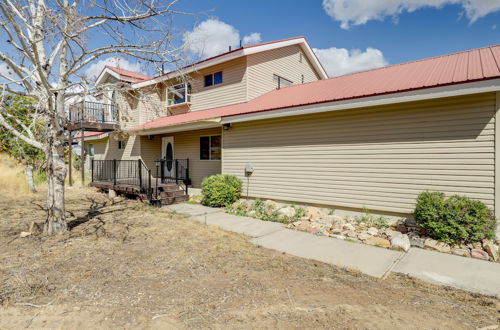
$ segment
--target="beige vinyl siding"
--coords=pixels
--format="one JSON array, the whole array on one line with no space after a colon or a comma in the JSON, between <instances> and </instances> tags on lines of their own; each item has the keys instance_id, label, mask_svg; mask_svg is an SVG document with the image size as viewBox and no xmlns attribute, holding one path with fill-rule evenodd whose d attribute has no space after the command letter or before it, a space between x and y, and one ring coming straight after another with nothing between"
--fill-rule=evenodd
<instances>
[{"instance_id":1,"label":"beige vinyl siding","mask_svg":"<svg viewBox=\"0 0 500 330\"><path fill-rule=\"evenodd\" d=\"M494 207L494 93L473 96L459 97L389 106L315 114L234 124L228 131L224 131L223 146L223 173L234 174L246 181L242 176L245 163L252 163L254 172L250 179L249 196L361 209L365 207L373 211L411 213L418 193L425 190L442 191L448 194L460 194L484 201L490 208Z\"/></svg>"},{"instance_id":2,"label":"beige vinyl siding","mask_svg":"<svg viewBox=\"0 0 500 330\"><path fill-rule=\"evenodd\" d=\"M248 100L255 98L276 88L276 83L273 79L273 73L291 81L295 84L301 84L301 75L304 75L304 82L309 82L318 80L318 76L310 63L303 53L302 62L299 62L299 53L302 52L300 45L294 45L251 55L249 55L247 60L248 64L247 74L248 78Z\"/></svg>"},{"instance_id":3,"label":"beige vinyl siding","mask_svg":"<svg viewBox=\"0 0 500 330\"><path fill-rule=\"evenodd\" d=\"M214 128L212 129L197 130L161 135L157 135L151 140L144 136L140 137L141 141L141 152L142 158L146 164L152 171L155 176L155 165L154 161L162 157L162 137L167 136L174 136L174 158L179 159L189 159L189 172L193 187L200 187L203 178L215 174L221 173L221 160L200 160L200 146L199 140L201 136L221 135L221 128Z\"/></svg>"},{"instance_id":4,"label":"beige vinyl siding","mask_svg":"<svg viewBox=\"0 0 500 330\"><path fill-rule=\"evenodd\" d=\"M246 101L246 58L239 58L222 64L216 65L193 74L191 102L192 102L191 111L195 111L238 103ZM207 87L204 87L204 75L212 74L220 71L223 73L223 83Z\"/></svg>"}]
</instances>

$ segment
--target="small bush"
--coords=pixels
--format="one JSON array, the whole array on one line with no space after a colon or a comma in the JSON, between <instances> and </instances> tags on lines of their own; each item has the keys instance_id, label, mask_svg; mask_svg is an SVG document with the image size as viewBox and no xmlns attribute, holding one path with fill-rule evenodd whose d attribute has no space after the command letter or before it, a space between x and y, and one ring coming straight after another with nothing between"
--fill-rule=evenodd
<instances>
[{"instance_id":1,"label":"small bush","mask_svg":"<svg viewBox=\"0 0 500 330\"><path fill-rule=\"evenodd\" d=\"M240 196L242 185L241 180L235 176L224 174L218 174L205 178L202 182L202 204L213 207L221 207L229 205L238 200Z\"/></svg>"},{"instance_id":2,"label":"small bush","mask_svg":"<svg viewBox=\"0 0 500 330\"><path fill-rule=\"evenodd\" d=\"M446 198L444 194L439 192L423 192L418 196L414 214L415 220L420 227L425 230L428 236L435 239L449 244L468 243L476 242L486 238L491 239L495 238L496 220L493 213L484 203L461 196L456 195Z\"/></svg>"}]
</instances>

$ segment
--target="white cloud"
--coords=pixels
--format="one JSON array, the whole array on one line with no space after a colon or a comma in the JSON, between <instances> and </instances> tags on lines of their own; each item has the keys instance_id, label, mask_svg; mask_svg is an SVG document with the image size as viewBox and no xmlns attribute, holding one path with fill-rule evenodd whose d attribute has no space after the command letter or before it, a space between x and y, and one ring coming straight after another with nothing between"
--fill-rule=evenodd
<instances>
[{"instance_id":1,"label":"white cloud","mask_svg":"<svg viewBox=\"0 0 500 330\"><path fill-rule=\"evenodd\" d=\"M245 45L249 44L258 43L262 40L261 38L261 34L256 32L255 32L248 35L243 38L243 44Z\"/></svg>"},{"instance_id":2,"label":"white cloud","mask_svg":"<svg viewBox=\"0 0 500 330\"><path fill-rule=\"evenodd\" d=\"M202 58L211 57L228 51L230 45L234 49L239 46L240 39L246 44L261 41L260 33L252 33L241 38L238 30L233 26L221 21L216 18L209 18L198 25L191 31L185 32L183 36L184 47L190 54Z\"/></svg>"},{"instance_id":3,"label":"white cloud","mask_svg":"<svg viewBox=\"0 0 500 330\"><path fill-rule=\"evenodd\" d=\"M90 65L85 72L85 75L90 79L95 79L101 72L106 65L117 67L121 69L128 70L134 72L141 73L142 69L140 64L136 62L136 63L129 62L127 59L120 57L108 57L110 58L103 59Z\"/></svg>"},{"instance_id":4,"label":"white cloud","mask_svg":"<svg viewBox=\"0 0 500 330\"><path fill-rule=\"evenodd\" d=\"M354 72L361 71L384 66L388 64L383 54L380 50L368 47L363 53L361 50L355 49L350 51L344 48L338 48L333 47L325 49L314 49L314 51L330 77L332 77Z\"/></svg>"},{"instance_id":5,"label":"white cloud","mask_svg":"<svg viewBox=\"0 0 500 330\"><path fill-rule=\"evenodd\" d=\"M13 75L13 73L10 69L8 65L5 63L0 63L0 75L6 76L8 77Z\"/></svg>"},{"instance_id":6,"label":"white cloud","mask_svg":"<svg viewBox=\"0 0 500 330\"><path fill-rule=\"evenodd\" d=\"M341 22L341 28L346 29L353 25L359 25L364 24L370 20L382 20L388 16L395 18L400 14L404 12L412 12L424 7L440 8L446 5L454 4L462 7L467 17L471 23L484 16L490 13L500 10L500 0L323 0L323 7L327 14L336 20Z\"/></svg>"}]
</instances>

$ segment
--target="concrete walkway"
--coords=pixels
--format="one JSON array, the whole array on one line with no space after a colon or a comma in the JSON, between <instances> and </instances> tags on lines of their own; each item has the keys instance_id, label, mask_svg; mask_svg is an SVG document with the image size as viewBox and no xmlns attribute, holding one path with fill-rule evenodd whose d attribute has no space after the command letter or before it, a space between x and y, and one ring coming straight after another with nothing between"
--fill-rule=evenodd
<instances>
[{"instance_id":1,"label":"concrete walkway","mask_svg":"<svg viewBox=\"0 0 500 330\"><path fill-rule=\"evenodd\" d=\"M257 245L300 257L316 260L338 266L356 270L378 278L385 278L390 272L405 274L432 283L450 286L469 291L500 297L500 264L476 259L461 257L412 247L407 253L355 243L323 236L319 236L290 229L279 223L258 220L253 218L230 215L221 210L200 205L184 203L164 207L165 209L188 215L194 220L211 225L218 226L226 230L243 234L252 237L251 242Z\"/></svg>"}]
</instances>

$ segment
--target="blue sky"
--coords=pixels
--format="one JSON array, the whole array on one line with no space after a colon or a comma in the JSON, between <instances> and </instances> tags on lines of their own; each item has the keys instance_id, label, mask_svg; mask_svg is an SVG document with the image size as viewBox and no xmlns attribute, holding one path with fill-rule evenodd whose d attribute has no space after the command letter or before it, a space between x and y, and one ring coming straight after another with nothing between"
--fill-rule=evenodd
<instances>
[{"instance_id":1,"label":"blue sky","mask_svg":"<svg viewBox=\"0 0 500 330\"><path fill-rule=\"evenodd\" d=\"M311 0L307 1L287 0L180 0L175 9L199 14L192 16L175 16L173 20L177 45L185 44L184 56L194 60L227 51L229 44L236 45L241 38L247 43L269 41L301 35L306 36L330 75L332 76L439 55L500 43L500 0ZM125 69L153 74L151 65L141 65L132 59L107 57L88 66L85 70L89 76L97 76L105 64L119 66ZM93 46L108 43L103 37L96 35L91 38ZM6 65L0 63L0 74Z\"/></svg>"},{"instance_id":2,"label":"blue sky","mask_svg":"<svg viewBox=\"0 0 500 330\"><path fill-rule=\"evenodd\" d=\"M264 0L242 1L220 0L186 0L179 6L189 11L202 12L194 21L190 18L177 18L176 23L178 28L188 31L205 20L214 18L233 27L240 32L240 38L251 33L260 33L261 41L268 41L300 35L306 36L313 47L323 51L334 47L338 50L323 53L320 57L327 66L335 66L337 61L344 61L345 70L333 71L334 75L361 70L377 66L398 63L500 43L500 0L346 0L306 1ZM213 44L215 30L210 30L210 39ZM380 51L365 54L368 47ZM357 58L352 54L365 55L365 58ZM226 38L221 38L221 43L225 42ZM339 55L340 49L345 52Z\"/></svg>"}]
</instances>

